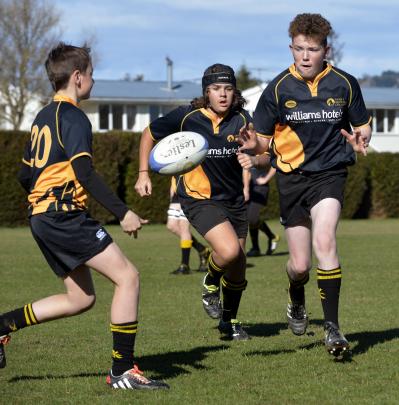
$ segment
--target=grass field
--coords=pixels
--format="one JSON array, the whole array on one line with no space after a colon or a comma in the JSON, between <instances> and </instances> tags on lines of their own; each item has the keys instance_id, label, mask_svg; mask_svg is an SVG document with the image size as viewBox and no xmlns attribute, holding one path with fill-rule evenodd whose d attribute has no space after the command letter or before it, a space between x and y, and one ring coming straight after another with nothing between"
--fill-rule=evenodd
<instances>
[{"instance_id":1,"label":"grass field","mask_svg":"<svg viewBox=\"0 0 399 405\"><path fill-rule=\"evenodd\" d=\"M307 334L298 338L286 329L285 314L287 281L283 269L288 256L284 239L274 256L251 259L247 273L248 287L243 297L239 317L253 338L246 342L228 342L221 340L214 321L208 318L203 311L200 297L202 272L184 276L168 275L178 264L180 254L177 241L162 225L151 225L142 230L138 240L129 239L117 226L108 228L118 243L140 270L142 287L139 326L136 348L140 366L147 374L167 381L171 387L167 392L112 391L105 385L105 376L110 363L111 336L108 327L112 287L108 281L94 275L98 301L92 310L80 316L37 326L16 333L7 347L8 367L0 371L0 404L297 404L399 404L399 220L341 221L337 234L343 271L340 318L341 326L352 346L354 356L350 362L336 363L327 354L322 343L322 314L313 271L307 289L307 306L311 321ZM50 294L62 292L62 283L52 275L27 228L13 229L1 228L0 236L2 242L0 269L0 311L4 312ZM192 254L192 268L198 265L197 255ZM272 229L279 229L279 224L271 222Z\"/></svg>"}]
</instances>

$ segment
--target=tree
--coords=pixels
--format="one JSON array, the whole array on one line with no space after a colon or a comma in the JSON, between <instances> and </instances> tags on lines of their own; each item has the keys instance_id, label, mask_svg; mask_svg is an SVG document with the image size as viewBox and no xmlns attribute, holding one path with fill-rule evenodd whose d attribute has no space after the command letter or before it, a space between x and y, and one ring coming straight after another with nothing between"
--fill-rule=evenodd
<instances>
[{"instance_id":1,"label":"tree","mask_svg":"<svg viewBox=\"0 0 399 405\"><path fill-rule=\"evenodd\" d=\"M1 102L9 108L0 109L0 118L12 124L14 129L19 129L23 119L27 104L33 95L43 97L49 93L49 87L44 68L44 64L49 50L55 44L57 36L56 30L60 17L54 6L45 0L0 0L0 58L1 62L0 69L0 92Z\"/></svg>"},{"instance_id":2,"label":"tree","mask_svg":"<svg viewBox=\"0 0 399 405\"><path fill-rule=\"evenodd\" d=\"M330 50L327 56L327 60L332 64L336 66L338 66L338 65L342 59L342 55L343 55L342 51L345 43L339 42L339 34L338 34L332 29L328 38L328 43L330 47Z\"/></svg>"},{"instance_id":3,"label":"tree","mask_svg":"<svg viewBox=\"0 0 399 405\"><path fill-rule=\"evenodd\" d=\"M244 90L248 88L256 86L257 84L261 83L261 80L253 77L252 76L248 68L243 64L236 73L237 88L241 90Z\"/></svg>"}]
</instances>

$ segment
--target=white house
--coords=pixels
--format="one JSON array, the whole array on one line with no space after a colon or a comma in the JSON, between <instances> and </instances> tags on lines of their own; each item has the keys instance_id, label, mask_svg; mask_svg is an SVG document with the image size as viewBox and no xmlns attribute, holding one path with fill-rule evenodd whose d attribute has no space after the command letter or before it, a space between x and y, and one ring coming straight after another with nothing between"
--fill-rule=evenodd
<instances>
[{"instance_id":1,"label":"white house","mask_svg":"<svg viewBox=\"0 0 399 405\"><path fill-rule=\"evenodd\" d=\"M172 81L172 67L168 65L167 81L159 81L96 80L89 100L82 102L81 106L88 116L92 124L93 131L98 132L113 130L118 130L140 132L155 118L163 115L180 105L189 103L193 98L201 95L202 91L200 83L189 81ZM399 88L362 87L362 91L366 105L373 118L372 124L373 134L371 146L376 152L399 152ZM253 113L259 98L267 83L263 83L242 92L247 102L246 108ZM41 107L40 101L34 99L27 107L27 111L21 130L29 130L35 115ZM9 125L0 122L0 128L11 129ZM5 106L0 104L0 108L8 108Z\"/></svg>"},{"instance_id":2,"label":"white house","mask_svg":"<svg viewBox=\"0 0 399 405\"><path fill-rule=\"evenodd\" d=\"M89 100L82 102L81 106L88 116L92 124L93 131L123 130L128 131L140 132L154 119L165 114L180 105L187 104L195 97L201 96L202 89L200 85L194 82L186 81L173 82L157 81L135 81L113 80L96 80Z\"/></svg>"}]
</instances>

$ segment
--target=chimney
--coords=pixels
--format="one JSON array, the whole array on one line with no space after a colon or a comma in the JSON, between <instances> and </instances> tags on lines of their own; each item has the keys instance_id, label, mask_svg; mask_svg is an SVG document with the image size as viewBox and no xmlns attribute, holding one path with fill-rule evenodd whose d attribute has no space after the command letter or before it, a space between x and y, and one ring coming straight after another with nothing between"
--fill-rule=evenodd
<instances>
[{"instance_id":1,"label":"chimney","mask_svg":"<svg viewBox=\"0 0 399 405\"><path fill-rule=\"evenodd\" d=\"M167 67L167 89L171 91L173 88L173 62L167 55L166 59Z\"/></svg>"}]
</instances>

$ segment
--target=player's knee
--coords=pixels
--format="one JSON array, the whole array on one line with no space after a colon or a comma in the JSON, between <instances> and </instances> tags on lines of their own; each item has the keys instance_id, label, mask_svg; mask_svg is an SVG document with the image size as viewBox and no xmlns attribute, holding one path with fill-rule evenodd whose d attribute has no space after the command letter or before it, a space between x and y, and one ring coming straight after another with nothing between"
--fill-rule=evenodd
<instances>
[{"instance_id":1,"label":"player's knee","mask_svg":"<svg viewBox=\"0 0 399 405\"><path fill-rule=\"evenodd\" d=\"M88 311L89 310L95 305L96 301L96 295L94 294L90 294L92 295L86 295L84 301L83 300L83 305L84 311Z\"/></svg>"},{"instance_id":2,"label":"player's knee","mask_svg":"<svg viewBox=\"0 0 399 405\"><path fill-rule=\"evenodd\" d=\"M255 229L259 228L260 222L258 217L254 217L248 216L248 219L249 229Z\"/></svg>"},{"instance_id":3,"label":"player's knee","mask_svg":"<svg viewBox=\"0 0 399 405\"><path fill-rule=\"evenodd\" d=\"M336 241L334 235L322 234L318 235L313 238L313 248L317 256L321 256L330 254L331 252L335 252L336 250Z\"/></svg>"},{"instance_id":4,"label":"player's knee","mask_svg":"<svg viewBox=\"0 0 399 405\"><path fill-rule=\"evenodd\" d=\"M296 260L290 260L290 262L289 267L291 271L299 276L302 276L308 273L311 269L311 262L306 259L298 259Z\"/></svg>"},{"instance_id":5,"label":"player's knee","mask_svg":"<svg viewBox=\"0 0 399 405\"><path fill-rule=\"evenodd\" d=\"M127 268L124 272L124 274L121 280L122 285L125 287L133 290L139 288L140 280L140 275L139 273L133 264L129 262Z\"/></svg>"},{"instance_id":6,"label":"player's knee","mask_svg":"<svg viewBox=\"0 0 399 405\"><path fill-rule=\"evenodd\" d=\"M169 223L169 221L166 225L167 229L171 232L177 235L179 235L179 229L178 224L174 223Z\"/></svg>"},{"instance_id":7,"label":"player's knee","mask_svg":"<svg viewBox=\"0 0 399 405\"><path fill-rule=\"evenodd\" d=\"M233 246L224 245L223 248L216 252L217 254L222 260L225 264L226 265L233 263L241 259L242 254L243 255L241 247L239 245Z\"/></svg>"},{"instance_id":8,"label":"player's knee","mask_svg":"<svg viewBox=\"0 0 399 405\"><path fill-rule=\"evenodd\" d=\"M93 294L82 294L78 296L80 297L74 297L72 300L71 307L71 311L70 315L75 315L83 313L89 310L95 305L96 300L96 296L93 292Z\"/></svg>"}]
</instances>

